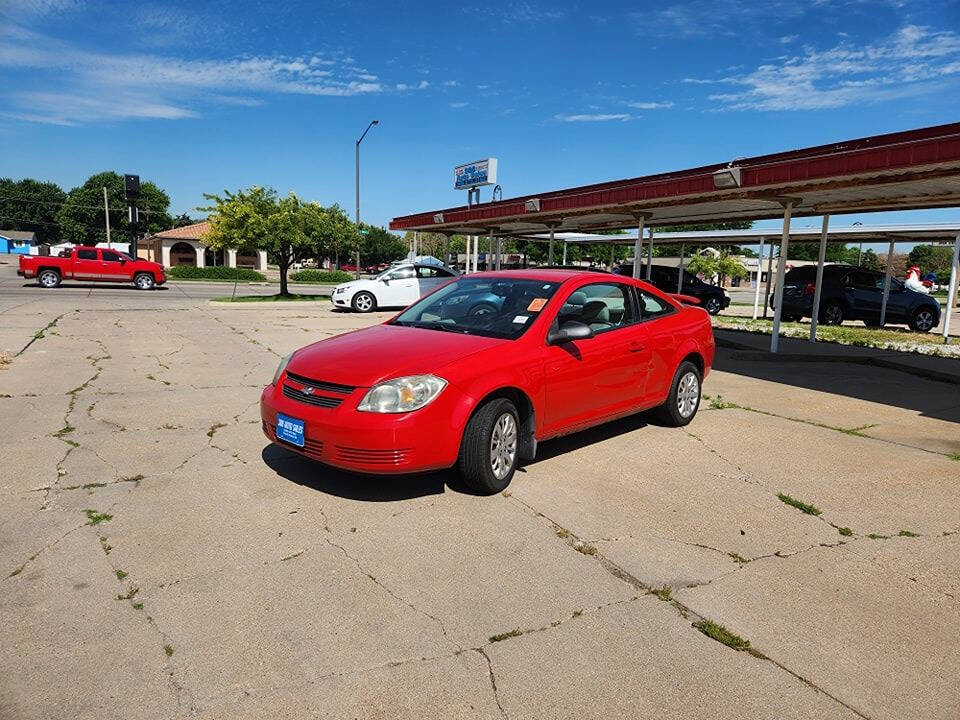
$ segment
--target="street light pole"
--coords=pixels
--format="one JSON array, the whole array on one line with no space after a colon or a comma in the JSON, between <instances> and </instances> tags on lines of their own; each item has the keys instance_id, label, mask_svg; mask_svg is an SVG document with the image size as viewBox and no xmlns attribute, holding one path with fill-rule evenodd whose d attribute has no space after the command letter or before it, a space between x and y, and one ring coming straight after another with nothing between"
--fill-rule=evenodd
<instances>
[{"instance_id":1,"label":"street light pole","mask_svg":"<svg viewBox=\"0 0 960 720\"><path fill-rule=\"evenodd\" d=\"M371 128L379 123L378 119L373 119L355 144L355 193L356 191L355 220L358 233L360 229L360 145L362 141ZM360 275L360 253L358 247L356 254L356 278L359 279Z\"/></svg>"}]
</instances>

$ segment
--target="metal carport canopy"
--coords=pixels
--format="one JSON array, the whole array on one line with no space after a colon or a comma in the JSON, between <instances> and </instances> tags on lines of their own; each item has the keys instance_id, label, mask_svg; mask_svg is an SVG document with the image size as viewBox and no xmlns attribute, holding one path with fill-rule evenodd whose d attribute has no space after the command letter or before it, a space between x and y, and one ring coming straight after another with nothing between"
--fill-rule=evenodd
<instances>
[{"instance_id":1,"label":"metal carport canopy","mask_svg":"<svg viewBox=\"0 0 960 720\"><path fill-rule=\"evenodd\" d=\"M792 200L792 217L845 213L946 207L960 204L960 122L945 125L865 138L678 171L536 194L496 202L442 209L392 219L390 229L478 235L515 235L552 230L556 232L636 227L641 217L647 227L688 223L781 218L784 200ZM716 188L713 173L731 168L740 172L739 187Z\"/></svg>"}]
</instances>

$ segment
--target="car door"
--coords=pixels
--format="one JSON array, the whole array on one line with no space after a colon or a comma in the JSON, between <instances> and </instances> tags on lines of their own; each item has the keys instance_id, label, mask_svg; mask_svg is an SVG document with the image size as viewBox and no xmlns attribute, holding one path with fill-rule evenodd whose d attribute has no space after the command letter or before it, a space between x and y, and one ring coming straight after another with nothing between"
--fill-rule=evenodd
<instances>
[{"instance_id":1,"label":"car door","mask_svg":"<svg viewBox=\"0 0 960 720\"><path fill-rule=\"evenodd\" d=\"M107 249L101 250L100 277L101 280L115 281L122 281L130 279L129 274L126 270L125 263L121 255L115 251Z\"/></svg>"},{"instance_id":2,"label":"car door","mask_svg":"<svg viewBox=\"0 0 960 720\"><path fill-rule=\"evenodd\" d=\"M441 274L441 269L435 266L416 266L415 269L417 279L418 291L418 298L428 294L441 285L447 280L446 273Z\"/></svg>"},{"instance_id":3,"label":"car door","mask_svg":"<svg viewBox=\"0 0 960 720\"><path fill-rule=\"evenodd\" d=\"M571 431L609 417L629 411L640 403L644 391L642 377L649 363L649 350L645 341L645 330L637 321L637 309L632 285L611 280L581 286L569 293L553 322L557 327L565 321L574 320L588 324L594 332L594 337L557 345L548 345L545 349L545 405L544 430L547 435ZM578 294L575 302L569 297Z\"/></svg>"},{"instance_id":4,"label":"car door","mask_svg":"<svg viewBox=\"0 0 960 720\"><path fill-rule=\"evenodd\" d=\"M396 269L386 276L386 282L382 282L377 294L378 305L389 307L406 307L419 298L419 289L415 269L411 266L404 266Z\"/></svg>"},{"instance_id":5,"label":"car door","mask_svg":"<svg viewBox=\"0 0 960 720\"><path fill-rule=\"evenodd\" d=\"M101 273L101 263L99 255L99 250L95 248L78 248L73 263L73 278L81 280L99 280Z\"/></svg>"},{"instance_id":6,"label":"car door","mask_svg":"<svg viewBox=\"0 0 960 720\"><path fill-rule=\"evenodd\" d=\"M854 270L845 277L845 293L848 298L848 307L851 312L852 317L879 322L883 291L883 277L869 271L861 270Z\"/></svg>"}]
</instances>

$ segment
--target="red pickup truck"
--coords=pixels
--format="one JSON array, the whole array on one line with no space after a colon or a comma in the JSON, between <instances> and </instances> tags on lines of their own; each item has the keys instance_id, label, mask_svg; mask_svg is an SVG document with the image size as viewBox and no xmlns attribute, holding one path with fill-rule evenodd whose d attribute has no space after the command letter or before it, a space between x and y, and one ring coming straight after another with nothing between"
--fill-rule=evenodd
<instances>
[{"instance_id":1,"label":"red pickup truck","mask_svg":"<svg viewBox=\"0 0 960 720\"><path fill-rule=\"evenodd\" d=\"M53 288L59 286L62 280L70 279L99 282L132 282L138 289L149 290L164 283L166 279L163 266L157 263L139 259L135 260L126 254L112 249L88 247L74 247L66 257L42 256L20 256L18 275L27 278L36 278L40 287Z\"/></svg>"}]
</instances>

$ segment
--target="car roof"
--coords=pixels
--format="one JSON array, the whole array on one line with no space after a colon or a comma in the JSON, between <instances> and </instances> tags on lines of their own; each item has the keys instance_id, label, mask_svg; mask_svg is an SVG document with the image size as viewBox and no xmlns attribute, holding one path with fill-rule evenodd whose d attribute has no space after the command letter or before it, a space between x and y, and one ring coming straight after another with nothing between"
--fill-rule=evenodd
<instances>
[{"instance_id":1,"label":"car roof","mask_svg":"<svg viewBox=\"0 0 960 720\"><path fill-rule=\"evenodd\" d=\"M525 279L550 282L564 282L572 279L584 277L596 279L598 275L597 271L587 270L578 270L546 268L535 268L531 269L490 271L471 273L468 277L480 276L510 279Z\"/></svg>"}]
</instances>

